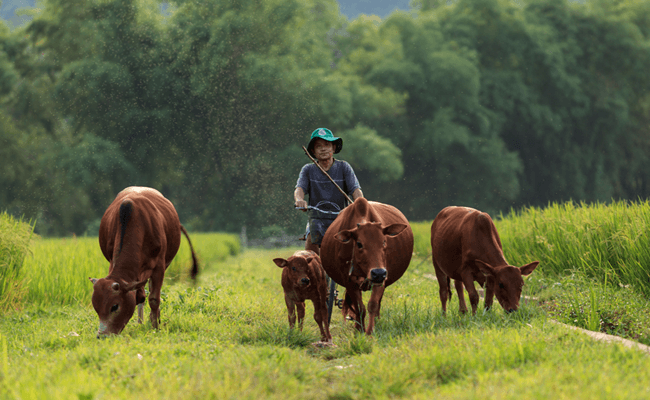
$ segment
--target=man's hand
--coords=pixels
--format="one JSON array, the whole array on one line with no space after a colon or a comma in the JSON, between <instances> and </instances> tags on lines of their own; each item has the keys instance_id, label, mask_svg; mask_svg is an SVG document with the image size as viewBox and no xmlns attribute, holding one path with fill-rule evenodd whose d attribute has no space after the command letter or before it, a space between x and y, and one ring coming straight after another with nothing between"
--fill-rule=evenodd
<instances>
[{"instance_id":1,"label":"man's hand","mask_svg":"<svg viewBox=\"0 0 650 400\"><path fill-rule=\"evenodd\" d=\"M303 189L299 187L295 189L294 194L294 204L296 208L302 208L302 211L306 212L308 204L307 203L304 199L304 193Z\"/></svg>"}]
</instances>

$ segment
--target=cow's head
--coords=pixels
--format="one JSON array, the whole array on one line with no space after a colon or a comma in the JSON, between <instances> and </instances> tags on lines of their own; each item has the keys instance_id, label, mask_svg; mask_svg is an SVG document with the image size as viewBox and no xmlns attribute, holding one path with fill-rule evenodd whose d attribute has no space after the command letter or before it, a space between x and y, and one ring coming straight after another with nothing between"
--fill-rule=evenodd
<instances>
[{"instance_id":1,"label":"cow's head","mask_svg":"<svg viewBox=\"0 0 650 400\"><path fill-rule=\"evenodd\" d=\"M383 285L387 277L386 254L388 236L396 236L406 229L408 225L399 223L386 226L382 226L381 222L363 222L357 224L356 228L340 231L334 236L336 240L345 243L353 242L354 249L352 262L354 271L358 275L362 276L374 285Z\"/></svg>"},{"instance_id":2,"label":"cow's head","mask_svg":"<svg viewBox=\"0 0 650 400\"><path fill-rule=\"evenodd\" d=\"M517 310L519 305L519 301L524 283L522 276L526 276L532 273L539 263L538 261L532 262L521 267L509 266L494 267L480 260L476 260L475 264L484 275L491 278L492 290L500 304L506 312L512 312Z\"/></svg>"},{"instance_id":3,"label":"cow's head","mask_svg":"<svg viewBox=\"0 0 650 400\"><path fill-rule=\"evenodd\" d=\"M288 259L278 258L272 259L279 268L285 268L289 280L293 285L294 287L307 288L311 283L309 263L316 257L307 257L293 256Z\"/></svg>"},{"instance_id":4,"label":"cow's head","mask_svg":"<svg viewBox=\"0 0 650 400\"><path fill-rule=\"evenodd\" d=\"M128 283L121 281L105 278L100 279L90 278L94 286L92 301L93 306L98 315L100 321L97 338L108 336L111 334L119 334L124 328L132 316L134 312L136 304L136 298L135 291L144 286L147 281Z\"/></svg>"}]
</instances>

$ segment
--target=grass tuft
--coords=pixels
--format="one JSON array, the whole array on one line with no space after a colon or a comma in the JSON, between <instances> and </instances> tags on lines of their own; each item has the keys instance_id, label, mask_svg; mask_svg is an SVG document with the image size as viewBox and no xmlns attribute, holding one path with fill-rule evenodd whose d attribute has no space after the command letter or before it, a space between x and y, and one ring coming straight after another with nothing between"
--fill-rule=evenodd
<instances>
[{"instance_id":1,"label":"grass tuft","mask_svg":"<svg viewBox=\"0 0 650 400\"><path fill-rule=\"evenodd\" d=\"M29 250L29 245L33 235L33 225L31 222L27 223L20 219L16 219L3 211L0 215L0 313L19 307L27 289L23 264Z\"/></svg>"}]
</instances>

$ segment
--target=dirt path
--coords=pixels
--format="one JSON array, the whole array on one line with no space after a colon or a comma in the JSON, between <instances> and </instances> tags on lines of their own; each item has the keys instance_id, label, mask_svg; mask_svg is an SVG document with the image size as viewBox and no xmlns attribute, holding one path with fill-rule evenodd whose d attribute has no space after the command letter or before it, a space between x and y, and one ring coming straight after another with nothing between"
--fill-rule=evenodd
<instances>
[{"instance_id":1,"label":"dirt path","mask_svg":"<svg viewBox=\"0 0 650 400\"><path fill-rule=\"evenodd\" d=\"M588 335L596 340L603 341L611 343L616 342L620 343L626 347L639 350L646 353L646 354L650 355L650 346L645 345L631 340L625 339L620 337L599 332L591 331L580 328L562 323L552 319L550 321L555 324L561 325L570 329L578 331Z\"/></svg>"}]
</instances>

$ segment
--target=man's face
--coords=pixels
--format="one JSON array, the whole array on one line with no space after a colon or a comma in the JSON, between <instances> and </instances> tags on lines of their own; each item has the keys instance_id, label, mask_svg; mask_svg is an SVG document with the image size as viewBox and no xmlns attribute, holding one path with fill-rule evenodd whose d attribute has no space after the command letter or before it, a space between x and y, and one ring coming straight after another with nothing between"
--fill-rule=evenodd
<instances>
[{"instance_id":1,"label":"man's face","mask_svg":"<svg viewBox=\"0 0 650 400\"><path fill-rule=\"evenodd\" d=\"M320 139L317 138L314 144L313 150L315 155L318 160L327 160L333 157L334 152L335 148L335 143Z\"/></svg>"}]
</instances>

